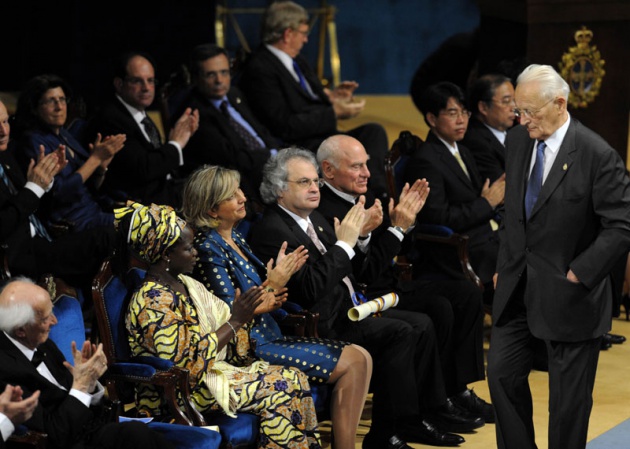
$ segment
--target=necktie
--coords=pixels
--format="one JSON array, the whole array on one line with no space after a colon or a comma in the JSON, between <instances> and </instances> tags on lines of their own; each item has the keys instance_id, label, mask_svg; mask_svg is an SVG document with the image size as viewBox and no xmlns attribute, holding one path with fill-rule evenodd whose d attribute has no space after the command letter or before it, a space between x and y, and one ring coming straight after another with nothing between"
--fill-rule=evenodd
<instances>
[{"instance_id":1,"label":"necktie","mask_svg":"<svg viewBox=\"0 0 630 449\"><path fill-rule=\"evenodd\" d=\"M293 67L298 77L300 86L301 86L303 90L310 94L309 88L307 84L303 74L299 66L295 60L293 60Z\"/></svg>"},{"instance_id":2,"label":"necktie","mask_svg":"<svg viewBox=\"0 0 630 449\"><path fill-rule=\"evenodd\" d=\"M245 142L247 149L253 151L258 150L262 148L259 142L254 135L250 132L240 123L232 116L229 110L227 101L223 101L220 105L220 109L223 114L228 120L230 125L243 140Z\"/></svg>"},{"instance_id":3,"label":"necktie","mask_svg":"<svg viewBox=\"0 0 630 449\"><path fill-rule=\"evenodd\" d=\"M37 367L41 364L40 363L44 362L45 356L43 352L39 350L35 350L31 363L36 367Z\"/></svg>"},{"instance_id":4,"label":"necktie","mask_svg":"<svg viewBox=\"0 0 630 449\"><path fill-rule=\"evenodd\" d=\"M468 178L470 179L470 175L464 162L460 155L459 151L455 151L454 156L462 169Z\"/></svg>"},{"instance_id":5,"label":"necktie","mask_svg":"<svg viewBox=\"0 0 630 449\"><path fill-rule=\"evenodd\" d=\"M529 220L530 215L538 197L542 187L544 164L544 151L547 145L542 141L540 141L537 146L535 163L529 178L525 198L525 209L526 219Z\"/></svg>"},{"instance_id":6,"label":"necktie","mask_svg":"<svg viewBox=\"0 0 630 449\"><path fill-rule=\"evenodd\" d=\"M145 118L140 122L142 123L151 143L154 148L159 148L161 145L161 140L159 132L156 126L151 119L146 115Z\"/></svg>"},{"instance_id":7,"label":"necktie","mask_svg":"<svg viewBox=\"0 0 630 449\"><path fill-rule=\"evenodd\" d=\"M36 232L39 236L48 240L48 241L52 241L52 239L42 222L33 214L29 214L29 221L34 228ZM2 164L0 164L0 177L7 186L9 192L13 195L17 195L17 190L16 188L9 178Z\"/></svg>"},{"instance_id":8,"label":"necktie","mask_svg":"<svg viewBox=\"0 0 630 449\"><path fill-rule=\"evenodd\" d=\"M309 222L307 228L306 232L309 237L313 242L320 252L321 254L325 254L327 251L325 247L318 237L311 222ZM351 298L355 291L351 281L346 275L342 280L346 285L349 291Z\"/></svg>"}]
</instances>

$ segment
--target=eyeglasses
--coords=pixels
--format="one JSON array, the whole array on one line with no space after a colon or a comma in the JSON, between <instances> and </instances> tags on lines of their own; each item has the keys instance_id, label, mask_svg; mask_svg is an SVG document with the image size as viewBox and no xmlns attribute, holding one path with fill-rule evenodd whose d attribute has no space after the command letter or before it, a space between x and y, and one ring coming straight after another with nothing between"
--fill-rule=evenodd
<instances>
[{"instance_id":1,"label":"eyeglasses","mask_svg":"<svg viewBox=\"0 0 630 449\"><path fill-rule=\"evenodd\" d=\"M226 78L224 77L230 76L230 71L228 68L227 70L211 71L202 73L202 77L205 79L214 80L218 78L220 76Z\"/></svg>"},{"instance_id":2,"label":"eyeglasses","mask_svg":"<svg viewBox=\"0 0 630 449\"><path fill-rule=\"evenodd\" d=\"M320 188L324 186L324 180L320 178L308 179L310 178L304 178L294 181L289 180L286 182L289 182L297 184L299 188L305 189L310 188L313 183L317 185L319 189Z\"/></svg>"},{"instance_id":3,"label":"eyeglasses","mask_svg":"<svg viewBox=\"0 0 630 449\"><path fill-rule=\"evenodd\" d=\"M295 28L291 28L292 30L301 34L306 37L308 37L310 33L310 29L302 30Z\"/></svg>"},{"instance_id":4,"label":"eyeglasses","mask_svg":"<svg viewBox=\"0 0 630 449\"><path fill-rule=\"evenodd\" d=\"M514 111L515 115L521 117L528 116L526 117L532 118L538 114L544 107L550 103L555 100L555 97L548 101L540 107L536 109L529 109L525 108L523 109L515 108Z\"/></svg>"},{"instance_id":5,"label":"eyeglasses","mask_svg":"<svg viewBox=\"0 0 630 449\"><path fill-rule=\"evenodd\" d=\"M40 101L40 105L42 105L48 107L52 107L58 105L67 105L68 101L69 101L66 97L62 97L56 98L52 97L54 98L50 98Z\"/></svg>"},{"instance_id":6,"label":"eyeglasses","mask_svg":"<svg viewBox=\"0 0 630 449\"><path fill-rule=\"evenodd\" d=\"M124 81L133 86L136 87L142 86L146 81L146 84L154 86L158 84L158 80L155 78L149 78L145 80L145 79L137 77L126 77L125 76Z\"/></svg>"},{"instance_id":7,"label":"eyeglasses","mask_svg":"<svg viewBox=\"0 0 630 449\"><path fill-rule=\"evenodd\" d=\"M453 109L442 112L440 112L440 115L444 115L445 116L451 120L456 120L461 117L462 118L468 118L471 116L471 112L465 109L459 110L458 110Z\"/></svg>"},{"instance_id":8,"label":"eyeglasses","mask_svg":"<svg viewBox=\"0 0 630 449\"><path fill-rule=\"evenodd\" d=\"M505 106L509 106L514 105L514 98L512 97L505 97L500 100L492 100L492 102L498 105Z\"/></svg>"}]
</instances>

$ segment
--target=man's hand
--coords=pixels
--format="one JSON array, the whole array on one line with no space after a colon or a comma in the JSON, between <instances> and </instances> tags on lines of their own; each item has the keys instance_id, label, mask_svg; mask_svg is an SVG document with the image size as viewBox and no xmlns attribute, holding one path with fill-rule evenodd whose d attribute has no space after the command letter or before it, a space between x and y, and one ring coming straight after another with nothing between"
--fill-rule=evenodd
<instances>
[{"instance_id":1,"label":"man's hand","mask_svg":"<svg viewBox=\"0 0 630 449\"><path fill-rule=\"evenodd\" d=\"M577 277L574 272L570 269L569 270L566 276L569 281L575 283L580 283L579 279Z\"/></svg>"},{"instance_id":2,"label":"man's hand","mask_svg":"<svg viewBox=\"0 0 630 449\"><path fill-rule=\"evenodd\" d=\"M169 140L174 140L183 148L185 147L191 137L197 130L199 126L199 112L196 108L193 112L192 108L187 108L171 130L169 134Z\"/></svg>"},{"instance_id":3,"label":"man's hand","mask_svg":"<svg viewBox=\"0 0 630 449\"><path fill-rule=\"evenodd\" d=\"M92 393L96 386L98 379L104 374L107 369L107 359L103 351L102 343L97 346L87 341L84 342L81 350L77 350L76 342L72 341L71 346L74 363L74 367L68 362L64 360L64 365L72 374L74 378L72 388L87 393Z\"/></svg>"},{"instance_id":4,"label":"man's hand","mask_svg":"<svg viewBox=\"0 0 630 449\"><path fill-rule=\"evenodd\" d=\"M382 224L383 218L383 213L382 204L380 200L376 199L373 205L368 209L366 209L366 215L364 224L360 234L363 237L367 237L370 232L377 228Z\"/></svg>"},{"instance_id":5,"label":"man's hand","mask_svg":"<svg viewBox=\"0 0 630 449\"><path fill-rule=\"evenodd\" d=\"M359 85L356 81L343 81L332 90L325 88L324 87L324 91L331 103L337 99L346 100L352 102L353 100L353 93Z\"/></svg>"},{"instance_id":6,"label":"man's hand","mask_svg":"<svg viewBox=\"0 0 630 449\"><path fill-rule=\"evenodd\" d=\"M308 250L302 245L297 248L292 252L287 255L285 253L287 246L286 240L282 245L278 253L277 260L275 267L273 257L267 264L267 284L273 289L278 290L285 286L288 282L291 276L303 266L308 257Z\"/></svg>"},{"instance_id":7,"label":"man's hand","mask_svg":"<svg viewBox=\"0 0 630 449\"><path fill-rule=\"evenodd\" d=\"M53 180L55 175L65 167L67 163L65 156L65 145L59 145L58 149L46 155L44 146L40 145L37 163L31 158L27 171L27 181L32 182L36 184L43 189L46 190Z\"/></svg>"},{"instance_id":8,"label":"man's hand","mask_svg":"<svg viewBox=\"0 0 630 449\"><path fill-rule=\"evenodd\" d=\"M488 178L486 180L482 189L481 196L487 200L490 205L494 208L502 204L504 200L505 190L505 173L491 184Z\"/></svg>"},{"instance_id":9,"label":"man's hand","mask_svg":"<svg viewBox=\"0 0 630 449\"><path fill-rule=\"evenodd\" d=\"M356 116L363 111L365 106L366 102L365 100L355 101L350 101L349 99L339 98L333 98L332 103L336 118L342 120L351 118Z\"/></svg>"},{"instance_id":10,"label":"man's hand","mask_svg":"<svg viewBox=\"0 0 630 449\"><path fill-rule=\"evenodd\" d=\"M14 425L18 425L26 421L31 418L37 405L40 394L39 390L34 392L28 399L22 399L23 392L20 386L14 386L7 384L4 391L0 396L0 412L7 416Z\"/></svg>"},{"instance_id":11,"label":"man's hand","mask_svg":"<svg viewBox=\"0 0 630 449\"><path fill-rule=\"evenodd\" d=\"M335 233L338 240L343 241L352 247L354 247L363 227L366 216L366 212L364 208L365 198L361 196L358 203L353 206L348 212L341 223L339 222L338 218L334 218Z\"/></svg>"},{"instance_id":12,"label":"man's hand","mask_svg":"<svg viewBox=\"0 0 630 449\"><path fill-rule=\"evenodd\" d=\"M398 226L405 231L414 224L417 215L424 205L430 190L428 182L424 178L416 180L411 187L406 183L400 195L398 204L394 207L394 199L390 198L389 209L390 220L393 226Z\"/></svg>"}]
</instances>

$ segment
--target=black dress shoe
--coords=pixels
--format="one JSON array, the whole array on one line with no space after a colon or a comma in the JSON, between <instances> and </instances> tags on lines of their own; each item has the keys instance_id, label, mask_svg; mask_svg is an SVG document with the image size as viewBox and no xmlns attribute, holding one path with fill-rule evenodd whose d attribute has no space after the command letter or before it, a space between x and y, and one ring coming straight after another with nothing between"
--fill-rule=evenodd
<instances>
[{"instance_id":1,"label":"black dress shoe","mask_svg":"<svg viewBox=\"0 0 630 449\"><path fill-rule=\"evenodd\" d=\"M391 437L381 439L374 436L372 432L368 432L363 441L362 446L363 449L413 449L406 442L396 435L392 435Z\"/></svg>"},{"instance_id":2,"label":"black dress shoe","mask_svg":"<svg viewBox=\"0 0 630 449\"><path fill-rule=\"evenodd\" d=\"M456 405L448 398L446 403L438 409L432 412L426 416L429 422L442 431L457 433L463 433L470 432L485 425L485 421L482 417L473 415L466 410Z\"/></svg>"},{"instance_id":3,"label":"black dress shoe","mask_svg":"<svg viewBox=\"0 0 630 449\"><path fill-rule=\"evenodd\" d=\"M459 435L442 431L426 420L422 420L418 426L405 425L400 430L400 434L407 440L412 442L435 446L447 446L454 447L465 442L465 439Z\"/></svg>"},{"instance_id":4,"label":"black dress shoe","mask_svg":"<svg viewBox=\"0 0 630 449\"><path fill-rule=\"evenodd\" d=\"M466 410L475 416L481 416L486 423L495 423L495 414L493 406L477 396L473 389L467 389L462 392L450 398L457 406Z\"/></svg>"},{"instance_id":5,"label":"black dress shoe","mask_svg":"<svg viewBox=\"0 0 630 449\"><path fill-rule=\"evenodd\" d=\"M612 343L610 342L605 338L605 337L601 339L600 348L600 350L607 350L612 347Z\"/></svg>"},{"instance_id":6,"label":"black dress shoe","mask_svg":"<svg viewBox=\"0 0 630 449\"><path fill-rule=\"evenodd\" d=\"M605 340L611 344L621 344L626 341L626 337L621 335L607 333L605 334L604 335L604 340Z\"/></svg>"}]
</instances>

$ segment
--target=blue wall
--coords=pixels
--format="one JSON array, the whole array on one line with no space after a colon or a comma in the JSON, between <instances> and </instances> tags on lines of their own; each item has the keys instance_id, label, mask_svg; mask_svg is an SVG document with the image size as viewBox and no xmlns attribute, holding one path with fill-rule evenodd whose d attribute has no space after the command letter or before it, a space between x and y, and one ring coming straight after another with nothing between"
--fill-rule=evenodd
<instances>
[{"instance_id":1,"label":"blue wall","mask_svg":"<svg viewBox=\"0 0 630 449\"><path fill-rule=\"evenodd\" d=\"M480 16L476 0L377 0L371 1L340 0L327 2L337 8L336 19L339 49L341 60L341 78L360 82L359 92L365 94L407 94L412 77L419 64L447 38L456 33L473 31L479 24ZM260 17L253 15L238 15L238 20L251 45L255 47L259 41ZM318 37L315 29L302 53L315 65ZM264 1L228 1L231 7L263 7L268 3ZM233 51L239 43L229 24L226 46ZM301 5L309 9L318 7L320 2L311 0L297 0ZM325 76L330 77L330 71L327 66Z\"/></svg>"}]
</instances>

